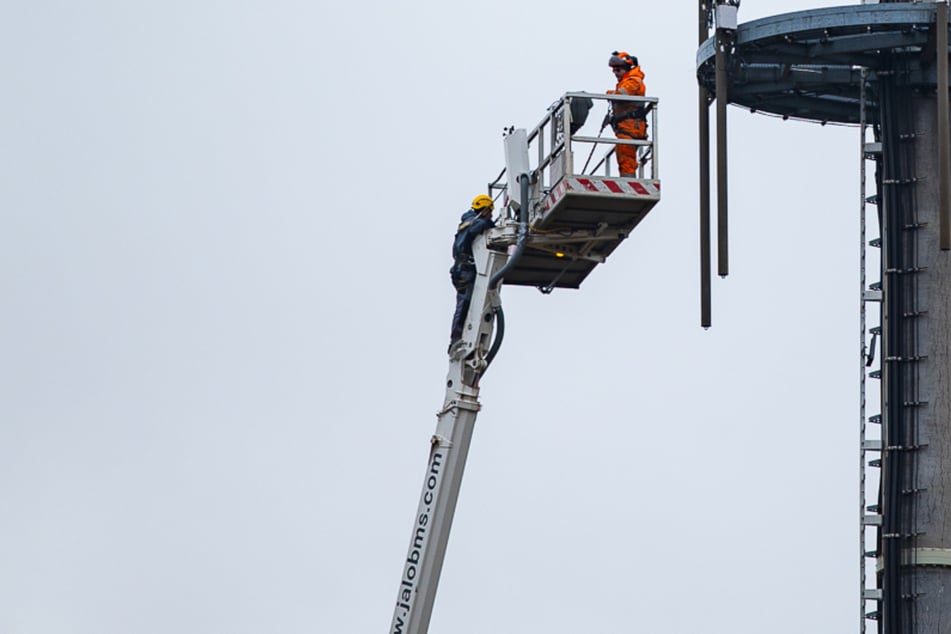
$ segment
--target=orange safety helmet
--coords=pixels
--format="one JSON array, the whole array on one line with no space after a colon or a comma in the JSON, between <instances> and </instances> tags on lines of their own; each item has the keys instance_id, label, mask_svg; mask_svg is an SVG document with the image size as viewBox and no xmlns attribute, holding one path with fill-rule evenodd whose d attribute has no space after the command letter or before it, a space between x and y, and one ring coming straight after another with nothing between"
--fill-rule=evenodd
<instances>
[{"instance_id":1,"label":"orange safety helmet","mask_svg":"<svg viewBox=\"0 0 951 634\"><path fill-rule=\"evenodd\" d=\"M629 69L639 65L637 58L624 51L613 51L609 60L609 67L619 67Z\"/></svg>"}]
</instances>

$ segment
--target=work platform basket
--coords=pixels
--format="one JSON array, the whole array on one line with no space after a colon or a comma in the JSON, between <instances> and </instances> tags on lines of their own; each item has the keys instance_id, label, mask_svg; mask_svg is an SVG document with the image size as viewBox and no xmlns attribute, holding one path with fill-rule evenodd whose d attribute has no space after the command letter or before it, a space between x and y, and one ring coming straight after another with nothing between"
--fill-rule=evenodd
<instances>
[{"instance_id":1,"label":"work platform basket","mask_svg":"<svg viewBox=\"0 0 951 634\"><path fill-rule=\"evenodd\" d=\"M521 258L505 275L504 284L535 286L546 292L556 288L577 288L598 264L603 263L660 200L658 152L658 99L650 97L633 97L578 92L566 94L550 106L543 121L527 134L531 169L527 243ZM608 108L618 102L633 103L642 109L648 124L647 139L615 139L609 125L598 132ZM511 249L517 238L517 223L513 213L488 235L490 249ZM618 176L614 153L618 145L636 146L638 154L638 168L635 176ZM490 195L507 203L520 197L520 192L510 192L507 175L505 170L489 185ZM588 104L592 105L585 119L584 114Z\"/></svg>"}]
</instances>

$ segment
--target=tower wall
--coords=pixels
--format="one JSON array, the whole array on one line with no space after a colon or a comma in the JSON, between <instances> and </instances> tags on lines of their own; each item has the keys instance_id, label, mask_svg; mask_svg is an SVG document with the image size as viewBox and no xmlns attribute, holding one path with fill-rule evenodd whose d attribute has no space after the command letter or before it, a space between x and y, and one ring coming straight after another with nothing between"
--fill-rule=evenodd
<instances>
[{"instance_id":1,"label":"tower wall","mask_svg":"<svg viewBox=\"0 0 951 634\"><path fill-rule=\"evenodd\" d=\"M912 96L914 176L916 181L913 187L915 212L919 228L904 230L913 237L904 241L906 248L914 250L913 259L905 257L921 271L905 276L915 278L909 297L917 307L917 316L902 318L909 322L904 329L915 342L921 361L901 361L913 375L908 378L917 388L918 406L908 405L915 412L916 424L909 430L908 439L917 446L909 451L908 479L917 491L902 495L914 535L910 542L912 549L904 548L903 559L910 564L905 573L913 599L906 602L913 613L914 633L937 634L951 631L951 566L922 565L921 561L937 561L951 554L951 318L951 252L939 250L939 236L936 99L933 94Z\"/></svg>"}]
</instances>

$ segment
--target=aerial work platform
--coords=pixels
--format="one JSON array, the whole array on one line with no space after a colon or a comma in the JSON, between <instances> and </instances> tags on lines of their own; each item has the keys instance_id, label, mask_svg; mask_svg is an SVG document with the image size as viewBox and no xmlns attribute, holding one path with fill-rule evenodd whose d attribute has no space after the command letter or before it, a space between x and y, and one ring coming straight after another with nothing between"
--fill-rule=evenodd
<instances>
[{"instance_id":1,"label":"aerial work platform","mask_svg":"<svg viewBox=\"0 0 951 634\"><path fill-rule=\"evenodd\" d=\"M493 200L502 200L503 215L496 227L480 233L473 238L471 256L476 275L461 290L469 296L461 336L450 343L445 399L429 447L429 458L388 634L427 634L475 423L480 410L479 383L501 346L505 330L501 299L501 284L533 285L548 293L555 288L577 288L595 266L605 261L660 199L656 149L657 100L652 98L569 93L550 106L547 117L533 131L507 129L504 140L507 167L489 187ZM602 137L604 123L596 136L578 136L596 100L636 102L650 129L646 140L620 140ZM616 144L636 145L640 158L637 173L619 177L611 174ZM601 122L604 111L594 115ZM584 158L581 169L574 166Z\"/></svg>"},{"instance_id":2,"label":"aerial work platform","mask_svg":"<svg viewBox=\"0 0 951 634\"><path fill-rule=\"evenodd\" d=\"M537 161L530 169L530 203L527 240L522 255L504 277L504 284L534 286L545 292L558 288L577 288L598 264L603 263L660 200L660 187L657 145L657 98L581 93L567 93L550 107L544 120L527 135L528 155ZM602 135L604 128L595 136L577 134L583 130L597 128L610 104L618 101L635 102L647 111L648 139L622 140ZM612 175L616 168L613 156L616 146L621 144L638 146L638 171L635 177ZM510 216L487 236L490 248L504 251L516 243L518 223ZM508 173L504 170L488 187L493 198L503 197L506 203L519 198ZM576 100L595 104L586 120L572 121L572 114L585 113L571 102ZM606 101L606 108L597 106Z\"/></svg>"}]
</instances>

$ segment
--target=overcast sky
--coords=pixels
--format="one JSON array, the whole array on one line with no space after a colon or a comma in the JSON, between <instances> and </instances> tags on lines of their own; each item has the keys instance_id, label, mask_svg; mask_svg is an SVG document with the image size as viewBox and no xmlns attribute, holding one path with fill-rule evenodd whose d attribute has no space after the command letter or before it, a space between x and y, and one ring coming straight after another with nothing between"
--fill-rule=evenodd
<instances>
[{"instance_id":1,"label":"overcast sky","mask_svg":"<svg viewBox=\"0 0 951 634\"><path fill-rule=\"evenodd\" d=\"M521 633L790 634L858 631L859 139L855 128L812 125L730 110L731 276L713 283L713 329L700 328L694 3L440 2L332 4L287 0L5 1L0 23L0 634L382 634L389 625L447 369L445 351L454 296L448 277L451 236L459 216L503 167L502 127L533 127L562 92L612 88L609 52L622 48L640 57L649 95L658 97L662 202L581 289L544 296L531 288L505 287L506 340L482 386L479 417L432 622L433 634ZM840 2L746 0L739 21Z\"/></svg>"}]
</instances>

